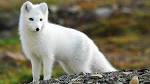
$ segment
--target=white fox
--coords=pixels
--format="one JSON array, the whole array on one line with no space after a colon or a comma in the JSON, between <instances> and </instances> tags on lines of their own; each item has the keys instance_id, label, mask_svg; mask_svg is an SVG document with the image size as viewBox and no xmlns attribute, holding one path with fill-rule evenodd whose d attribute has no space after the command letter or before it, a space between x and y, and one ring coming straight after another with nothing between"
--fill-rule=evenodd
<instances>
[{"instance_id":1,"label":"white fox","mask_svg":"<svg viewBox=\"0 0 150 84\"><path fill-rule=\"evenodd\" d=\"M88 36L81 32L70 28L68 28L54 24L48 22L48 7L46 3L42 3L38 4L35 5L28 1L22 5L21 9L19 25L19 31L22 47L24 52L28 59L30 59L32 65L32 69L33 81L38 81L40 78L41 66L43 65L44 80L47 80L51 78L52 69L54 61L55 61L59 62L62 67L66 72L70 74L84 72L90 73L97 72L105 72L116 71L116 69L112 67L112 66L98 49L94 43Z\"/></svg>"}]
</instances>

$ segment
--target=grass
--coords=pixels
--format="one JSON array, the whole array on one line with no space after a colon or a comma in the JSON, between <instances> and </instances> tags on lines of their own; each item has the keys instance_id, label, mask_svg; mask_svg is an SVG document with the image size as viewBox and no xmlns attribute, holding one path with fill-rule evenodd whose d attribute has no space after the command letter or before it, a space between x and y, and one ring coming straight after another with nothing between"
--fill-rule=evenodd
<instances>
[{"instance_id":1,"label":"grass","mask_svg":"<svg viewBox=\"0 0 150 84\"><path fill-rule=\"evenodd\" d=\"M7 45L15 45L19 43L19 39L18 38L20 37L12 37L14 38L1 39L0 40L0 46Z\"/></svg>"},{"instance_id":2,"label":"grass","mask_svg":"<svg viewBox=\"0 0 150 84\"><path fill-rule=\"evenodd\" d=\"M1 60L1 62L0 63L4 65L0 65L0 75L1 73L0 80L1 78L0 83L1 84L18 84L18 82L19 82L21 78L25 77L26 78L25 76L31 76L31 73L29 68L27 68L27 65L22 66L22 64L21 63L17 63L13 60L8 60L10 61L5 62L5 60Z\"/></svg>"},{"instance_id":3,"label":"grass","mask_svg":"<svg viewBox=\"0 0 150 84\"><path fill-rule=\"evenodd\" d=\"M10 51L15 52L20 51L21 48L20 45L19 37L18 36L16 37L12 37L4 39L0 39L0 44L1 48L0 46L0 52Z\"/></svg>"},{"instance_id":4,"label":"grass","mask_svg":"<svg viewBox=\"0 0 150 84\"><path fill-rule=\"evenodd\" d=\"M16 84L21 83L19 84L28 83L32 81L32 77L31 68L30 62L24 61L26 62L19 62L21 63L17 62L16 64L15 60L11 60L10 62L10 60L6 63L5 61L1 60L0 60L1 62L0 63L3 63L3 65L0 65L0 75L1 73L0 77L1 81L0 79L0 84ZM64 73L61 67L57 65L54 67L53 76L55 78L60 76ZM41 78L43 77L42 75Z\"/></svg>"}]
</instances>

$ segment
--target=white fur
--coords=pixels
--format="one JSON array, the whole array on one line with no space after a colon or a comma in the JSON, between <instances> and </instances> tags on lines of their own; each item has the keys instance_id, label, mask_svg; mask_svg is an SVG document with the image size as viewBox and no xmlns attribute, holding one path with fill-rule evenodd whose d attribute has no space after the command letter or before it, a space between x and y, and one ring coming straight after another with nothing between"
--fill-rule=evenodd
<instances>
[{"instance_id":1,"label":"white fur","mask_svg":"<svg viewBox=\"0 0 150 84\"><path fill-rule=\"evenodd\" d=\"M38 5L34 5L30 2L29 1L25 2L21 8L20 20L19 25L19 32L23 50L26 56L31 60L32 68L33 81L39 80L40 76L41 68L41 66L43 63L44 80L50 79L51 78L51 74L54 61L58 61L62 66L64 70L68 73L75 73L86 72L90 73L95 72L103 72L116 71L106 59L102 53L100 52L91 39L90 39L83 33L70 28L68 28L54 24L48 22L48 8L46 4L47 3L36 4ZM34 21L29 21L30 17L34 18ZM41 31L36 31L37 26L40 30ZM42 17L43 21L38 20Z\"/></svg>"}]
</instances>

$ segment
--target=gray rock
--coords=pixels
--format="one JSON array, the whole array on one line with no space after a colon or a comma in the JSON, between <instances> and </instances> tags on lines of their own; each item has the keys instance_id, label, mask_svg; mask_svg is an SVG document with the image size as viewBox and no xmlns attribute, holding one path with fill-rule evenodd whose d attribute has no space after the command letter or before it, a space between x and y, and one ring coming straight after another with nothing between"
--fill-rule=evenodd
<instances>
[{"instance_id":1,"label":"gray rock","mask_svg":"<svg viewBox=\"0 0 150 84\"><path fill-rule=\"evenodd\" d=\"M91 73L83 73L72 75L64 75L57 79L44 80L39 81L39 84L129 84L129 83L135 76L139 78L138 79L139 84L150 84L150 69L143 69L139 70L132 70L118 71L114 72L100 73L93 74ZM34 83L30 82L32 83L28 83L31 84L36 84ZM94 79L93 77L94 75Z\"/></svg>"},{"instance_id":2,"label":"gray rock","mask_svg":"<svg viewBox=\"0 0 150 84\"><path fill-rule=\"evenodd\" d=\"M9 30L16 27L18 25L19 15L20 14L15 13L17 14L13 13L9 13L3 12L4 13L0 13L0 23L1 27L0 30Z\"/></svg>"}]
</instances>

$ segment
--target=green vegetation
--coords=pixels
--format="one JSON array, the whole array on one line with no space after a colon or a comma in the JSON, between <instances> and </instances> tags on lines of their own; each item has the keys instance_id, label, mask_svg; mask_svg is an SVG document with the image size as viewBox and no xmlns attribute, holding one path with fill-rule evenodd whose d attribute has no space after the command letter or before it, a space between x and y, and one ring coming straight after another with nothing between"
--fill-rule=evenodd
<instances>
[{"instance_id":1,"label":"green vegetation","mask_svg":"<svg viewBox=\"0 0 150 84\"><path fill-rule=\"evenodd\" d=\"M16 84L20 83L21 84L29 82L33 81L32 80L31 67L30 62L24 61L26 62L19 62L21 61L16 62L15 60L8 60L7 62L4 60L0 60L0 64L2 64L4 65L0 65L0 75L1 73L0 77L1 81L0 79L0 84ZM53 76L55 78L60 76L64 73L61 67L57 65L54 67ZM42 76L41 77L42 79Z\"/></svg>"},{"instance_id":2,"label":"green vegetation","mask_svg":"<svg viewBox=\"0 0 150 84\"><path fill-rule=\"evenodd\" d=\"M19 40L19 37L11 37L13 38L1 39L0 40L0 46L10 45L14 45L18 44Z\"/></svg>"}]
</instances>

